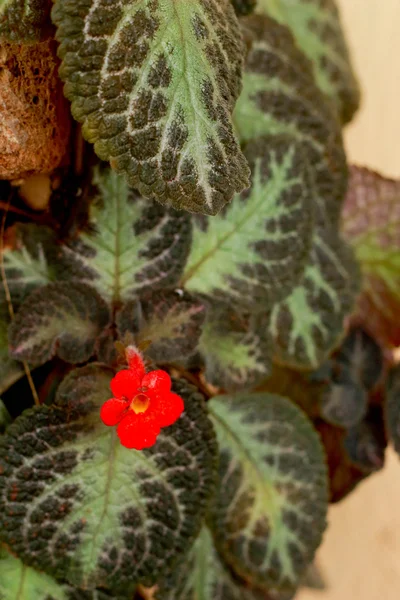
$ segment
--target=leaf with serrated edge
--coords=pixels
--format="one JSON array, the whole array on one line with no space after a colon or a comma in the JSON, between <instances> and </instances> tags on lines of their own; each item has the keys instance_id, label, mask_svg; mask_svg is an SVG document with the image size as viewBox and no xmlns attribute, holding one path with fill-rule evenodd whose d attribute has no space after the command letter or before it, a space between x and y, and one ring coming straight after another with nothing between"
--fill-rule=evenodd
<instances>
[{"instance_id":1,"label":"leaf with serrated edge","mask_svg":"<svg viewBox=\"0 0 400 600\"><path fill-rule=\"evenodd\" d=\"M118 600L116 596L111 597L104 593L96 590L90 591L79 590L64 583L58 582L48 575L23 564L18 558L9 553L4 549L0 547L0 596L1 600Z\"/></svg>"},{"instance_id":2,"label":"leaf with serrated edge","mask_svg":"<svg viewBox=\"0 0 400 600\"><path fill-rule=\"evenodd\" d=\"M310 263L306 266L302 280L284 301L276 305L272 308L270 331L274 340L274 359L280 363L299 369L316 369L327 357L343 335L345 317L352 309L359 286L358 268L351 251L337 236L335 232L327 229L316 229L313 239L313 247L310 257Z\"/></svg>"},{"instance_id":3,"label":"leaf with serrated edge","mask_svg":"<svg viewBox=\"0 0 400 600\"><path fill-rule=\"evenodd\" d=\"M360 90L351 65L349 53L342 29L340 17L335 0L298 0L294 2L290 0L257 0L257 11L262 14L267 14L290 29L299 48L312 62L315 80L321 91L329 96L333 102L343 123L350 121L358 108L360 100Z\"/></svg>"},{"instance_id":4,"label":"leaf with serrated edge","mask_svg":"<svg viewBox=\"0 0 400 600\"><path fill-rule=\"evenodd\" d=\"M82 283L69 282L51 284L38 289L28 296L21 306L9 328L9 340L10 354L13 358L30 362L37 365L41 364L49 360L56 354L65 361L75 364L85 362L93 355L96 339L109 322L111 317L108 306L95 289Z\"/></svg>"},{"instance_id":5,"label":"leaf with serrated edge","mask_svg":"<svg viewBox=\"0 0 400 600\"><path fill-rule=\"evenodd\" d=\"M108 168L105 172L96 174L94 182L98 185L100 196L91 207L90 216L91 230L81 232L79 238L63 246L63 259L67 266L63 278L72 278L94 286L107 301L119 304L147 290L152 290L172 285L178 280L184 266L191 242L191 229L190 216L142 199L129 187L124 179Z\"/></svg>"},{"instance_id":6,"label":"leaf with serrated edge","mask_svg":"<svg viewBox=\"0 0 400 600\"><path fill-rule=\"evenodd\" d=\"M386 410L386 420L389 437L397 453L400 454L400 366L396 366L391 372L389 377Z\"/></svg>"},{"instance_id":7,"label":"leaf with serrated edge","mask_svg":"<svg viewBox=\"0 0 400 600\"><path fill-rule=\"evenodd\" d=\"M141 452L124 448L119 442L115 429L103 425L99 416L100 406L110 395L109 385L114 372L103 365L92 364L70 373L59 387L55 405L31 409L16 419L0 442L0 536L24 561L74 585L87 588L102 587L127 593L139 581L148 586L153 585L170 567L180 554L184 554L199 530L214 485L216 452L215 437L202 397L195 389L182 381L174 382L173 389L184 398L185 411L174 425L163 430L154 447Z\"/></svg>"},{"instance_id":8,"label":"leaf with serrated edge","mask_svg":"<svg viewBox=\"0 0 400 600\"><path fill-rule=\"evenodd\" d=\"M265 314L257 315L241 315L226 310L220 313L216 311L210 315L203 327L199 349L203 356L206 367L204 375L207 381L213 385L231 391L236 391L253 388L270 375L272 347L271 349L271 339L268 333L268 318Z\"/></svg>"},{"instance_id":9,"label":"leaf with serrated edge","mask_svg":"<svg viewBox=\"0 0 400 600\"><path fill-rule=\"evenodd\" d=\"M189 291L244 308L260 307L265 310L268 305L286 296L301 276L308 256L313 225L313 199L310 193L311 183L299 149L286 135L253 141L246 147L246 154L252 167L253 179L252 188L240 196L236 196L230 205L219 215L212 219L203 217L195 220L192 247L181 283Z\"/></svg>"},{"instance_id":10,"label":"leaf with serrated edge","mask_svg":"<svg viewBox=\"0 0 400 600\"><path fill-rule=\"evenodd\" d=\"M2 0L0 4L0 39L5 39L14 42L33 42L38 41L45 35L49 28L50 22L50 14L51 0Z\"/></svg>"},{"instance_id":11,"label":"leaf with serrated edge","mask_svg":"<svg viewBox=\"0 0 400 600\"><path fill-rule=\"evenodd\" d=\"M140 298L140 309L136 301L132 301L126 304L117 316L117 325L121 340L127 334L133 334L137 344L147 341L152 342L145 353L156 362L168 362L189 357L196 351L202 327L205 317L205 305L189 293L179 290L160 291L152 293Z\"/></svg>"},{"instance_id":12,"label":"leaf with serrated edge","mask_svg":"<svg viewBox=\"0 0 400 600\"><path fill-rule=\"evenodd\" d=\"M240 141L244 143L256 137L284 134L301 148L306 167L311 170L315 188L308 192L316 198L318 210L317 217L320 223L327 221L338 222L347 183L347 166L339 121L329 101L317 88L314 79L311 65L298 48L288 30L271 19L257 15L242 19L244 36L248 41L249 48L243 80L243 87L233 115L235 125Z\"/></svg>"},{"instance_id":13,"label":"leaf with serrated edge","mask_svg":"<svg viewBox=\"0 0 400 600\"><path fill-rule=\"evenodd\" d=\"M342 214L342 228L344 237L352 246L363 273L363 292L359 300L355 317L365 328L385 346L400 346L400 323L399 319L400 305L400 180L388 179L368 169L352 166L350 170L350 178L348 191Z\"/></svg>"},{"instance_id":14,"label":"leaf with serrated edge","mask_svg":"<svg viewBox=\"0 0 400 600\"><path fill-rule=\"evenodd\" d=\"M319 545L325 528L328 496L326 467L322 447L316 432L301 410L285 398L269 394L259 393L214 397L210 402L210 415L216 430L220 451L219 480L210 512L210 521L217 547L223 557L242 578L267 590L271 587L284 590L295 588Z\"/></svg>"},{"instance_id":15,"label":"leaf with serrated edge","mask_svg":"<svg viewBox=\"0 0 400 600\"><path fill-rule=\"evenodd\" d=\"M71 100L73 116L83 124L83 133L87 140L93 143L98 156L126 175L130 183L144 195L176 208L215 215L235 194L249 185L249 170L232 130L231 113L239 92L244 48L237 20L229 0L192 0L188 3L176 0L134 0L97 3L93 0L83 3L78 0L57 0L52 13L53 20L58 27L59 54L63 61L59 74L65 82L65 95Z\"/></svg>"},{"instance_id":16,"label":"leaf with serrated edge","mask_svg":"<svg viewBox=\"0 0 400 600\"><path fill-rule=\"evenodd\" d=\"M239 581L235 580L223 563L215 548L213 540L209 530L204 526L192 547L184 563L176 567L170 578L160 584L153 599L158 600L272 600L272 597L261 592L244 587Z\"/></svg>"}]
</instances>

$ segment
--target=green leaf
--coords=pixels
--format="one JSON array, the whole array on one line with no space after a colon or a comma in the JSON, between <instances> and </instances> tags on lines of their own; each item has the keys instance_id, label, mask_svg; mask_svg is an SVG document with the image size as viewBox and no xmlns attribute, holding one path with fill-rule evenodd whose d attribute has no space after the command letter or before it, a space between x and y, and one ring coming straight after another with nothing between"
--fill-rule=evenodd
<instances>
[{"instance_id":1,"label":"green leaf","mask_svg":"<svg viewBox=\"0 0 400 600\"><path fill-rule=\"evenodd\" d=\"M368 396L366 391L357 381L353 379L350 368L342 368L334 377L333 381L324 392L322 396L321 411L321 416L330 423L345 428L349 428L358 424L366 416L368 405Z\"/></svg>"},{"instance_id":2,"label":"green leaf","mask_svg":"<svg viewBox=\"0 0 400 600\"><path fill-rule=\"evenodd\" d=\"M312 63L315 80L321 91L329 96L333 102L343 123L350 121L358 108L360 100L360 93L358 84L353 71L347 46L341 26L340 17L335 0L295 0L258 0L257 9L260 13L269 15L290 29L299 48L309 58Z\"/></svg>"},{"instance_id":3,"label":"green leaf","mask_svg":"<svg viewBox=\"0 0 400 600\"><path fill-rule=\"evenodd\" d=\"M161 583L155 595L155 600L273 600L269 595L245 587L229 573L228 569L223 563L215 548L209 529L204 525L185 562L176 568L170 579Z\"/></svg>"},{"instance_id":4,"label":"green leaf","mask_svg":"<svg viewBox=\"0 0 400 600\"><path fill-rule=\"evenodd\" d=\"M0 434L4 433L4 432L7 427L12 421L12 419L3 401L0 398Z\"/></svg>"},{"instance_id":5,"label":"green leaf","mask_svg":"<svg viewBox=\"0 0 400 600\"><path fill-rule=\"evenodd\" d=\"M235 197L230 205L219 215L212 219L203 218L195 220L192 248L181 283L190 291L246 309L261 308L265 310L268 305L285 297L302 274L309 253L313 221L313 199L310 195L310 180L298 146L285 136L279 136L275 138L261 139L249 144L246 150L246 155L252 167L253 179L252 187L249 191Z\"/></svg>"},{"instance_id":6,"label":"green leaf","mask_svg":"<svg viewBox=\"0 0 400 600\"><path fill-rule=\"evenodd\" d=\"M393 445L398 454L400 454L400 366L393 368L390 374L388 385L386 412L386 418L388 434Z\"/></svg>"},{"instance_id":7,"label":"green leaf","mask_svg":"<svg viewBox=\"0 0 400 600\"><path fill-rule=\"evenodd\" d=\"M241 16L249 14L254 11L255 8L257 3L257 0L231 0L233 6L237 15Z\"/></svg>"},{"instance_id":8,"label":"green leaf","mask_svg":"<svg viewBox=\"0 0 400 600\"><path fill-rule=\"evenodd\" d=\"M274 20L255 15L243 20L243 31L249 47L243 81L242 91L234 110L234 121L239 138L243 142L262 136L285 135L303 156L303 163L299 163L297 170L302 166L311 172L314 182L314 190L310 179L305 192L316 199L318 209L317 214L318 221L323 224L327 221L338 222L347 184L347 168L339 121L329 101L316 87L311 65L296 45L289 31Z\"/></svg>"},{"instance_id":9,"label":"green leaf","mask_svg":"<svg viewBox=\"0 0 400 600\"><path fill-rule=\"evenodd\" d=\"M67 362L74 364L85 362L93 355L96 339L109 322L111 317L108 306L95 289L83 284L74 282L50 284L31 293L21 306L9 328L9 340L10 354L13 358L39 365L51 359L55 354Z\"/></svg>"},{"instance_id":10,"label":"green leaf","mask_svg":"<svg viewBox=\"0 0 400 600\"><path fill-rule=\"evenodd\" d=\"M160 291L141 297L139 301L129 301L117 315L117 327L122 340L126 334L134 334L136 344L146 341L152 342L145 353L156 362L169 362L190 357L197 349L202 327L205 317L205 305L188 293L178 289L179 290Z\"/></svg>"},{"instance_id":11,"label":"green leaf","mask_svg":"<svg viewBox=\"0 0 400 600\"><path fill-rule=\"evenodd\" d=\"M248 167L233 133L231 114L240 89L242 64L245 51L237 21L229 0L194 0L189 4L175 0L128 0L123 3L97 3L93 0L82 5L79 0L57 0L52 13L53 20L58 27L59 54L63 61L59 74L66 83L65 94L72 103L72 115L83 124L83 134L88 141L92 142L99 157L127 176L128 181L146 197L154 197L163 204L204 214L216 214L235 194L248 186L249 174Z\"/></svg>"},{"instance_id":12,"label":"green leaf","mask_svg":"<svg viewBox=\"0 0 400 600\"><path fill-rule=\"evenodd\" d=\"M352 246L363 273L363 293L359 299L356 316L358 321L384 346L392 346L396 347L400 345L400 324L399 320L400 302L400 181L385 178L370 170L352 166L348 192L343 210L342 228L344 237Z\"/></svg>"},{"instance_id":13,"label":"green leaf","mask_svg":"<svg viewBox=\"0 0 400 600\"><path fill-rule=\"evenodd\" d=\"M78 590L68 585L58 582L45 573L36 570L24 564L20 560L4 549L0 547L0 596L1 600L108 600L117 600L116 597L111 597L99 591L90 592L82 590Z\"/></svg>"},{"instance_id":14,"label":"green leaf","mask_svg":"<svg viewBox=\"0 0 400 600\"><path fill-rule=\"evenodd\" d=\"M352 309L359 286L358 268L351 251L337 236L335 232L318 228L314 233L310 262L306 268L301 282L284 301L274 306L272 310L270 330L275 343L274 358L280 363L299 369L313 369L318 368L338 343L343 334L344 318Z\"/></svg>"},{"instance_id":15,"label":"green leaf","mask_svg":"<svg viewBox=\"0 0 400 600\"><path fill-rule=\"evenodd\" d=\"M206 380L213 385L231 391L236 391L253 388L270 375L272 347L268 331L268 317L264 313L260 315L241 315L225 310L212 312L203 328L200 344L200 349L206 365L205 376Z\"/></svg>"},{"instance_id":16,"label":"green leaf","mask_svg":"<svg viewBox=\"0 0 400 600\"><path fill-rule=\"evenodd\" d=\"M384 371L384 359L382 351L380 347L373 338L360 327L351 327L342 343L336 356L335 360L345 367L349 372L353 381L360 384L363 388L369 391L373 389L378 383L382 376Z\"/></svg>"},{"instance_id":17,"label":"green leaf","mask_svg":"<svg viewBox=\"0 0 400 600\"><path fill-rule=\"evenodd\" d=\"M0 38L19 43L22 41L27 42L32 42L39 41L49 29L50 23L50 14L51 0L2 0L0 4Z\"/></svg>"},{"instance_id":18,"label":"green leaf","mask_svg":"<svg viewBox=\"0 0 400 600\"><path fill-rule=\"evenodd\" d=\"M10 322L8 311L6 305L0 303L0 395L24 375L24 371L21 363L9 357L8 331L9 322Z\"/></svg>"},{"instance_id":19,"label":"green leaf","mask_svg":"<svg viewBox=\"0 0 400 600\"><path fill-rule=\"evenodd\" d=\"M219 481L210 514L210 521L217 547L224 558L242 578L265 589L274 588L290 591L294 589L310 563L321 540L326 521L328 493L327 486L327 473L322 446L315 430L300 409L285 398L269 394L259 393L214 397L210 402L210 414L216 430L220 451Z\"/></svg>"},{"instance_id":20,"label":"green leaf","mask_svg":"<svg viewBox=\"0 0 400 600\"><path fill-rule=\"evenodd\" d=\"M47 227L30 224L19 224L6 231L10 242L4 250L3 255L5 274L13 306L16 310L22 300L32 291L55 280L59 277L61 269L58 263L58 249L56 243L55 233ZM0 294L4 298L3 286L0 286Z\"/></svg>"},{"instance_id":21,"label":"green leaf","mask_svg":"<svg viewBox=\"0 0 400 600\"><path fill-rule=\"evenodd\" d=\"M126 449L120 445L114 428L104 427L99 416L100 405L110 397L109 383L115 372L104 366L93 363L69 374L60 386L55 404L28 410L10 426L0 443L0 537L24 562L77 586L87 588L102 587L128 594L139 580L145 585L153 585L189 547L198 532L213 489L215 473L215 436L201 396L195 389L182 381L174 382L174 391L184 397L185 411L174 425L162 431L155 446L142 452Z\"/></svg>"},{"instance_id":22,"label":"green leaf","mask_svg":"<svg viewBox=\"0 0 400 600\"><path fill-rule=\"evenodd\" d=\"M344 440L344 447L351 464L366 474L373 473L383 468L385 459L385 452L387 445L387 441L382 414L381 407L377 406L371 406L368 415L364 420L348 430L347 434Z\"/></svg>"},{"instance_id":23,"label":"green leaf","mask_svg":"<svg viewBox=\"0 0 400 600\"><path fill-rule=\"evenodd\" d=\"M98 186L100 195L91 207L90 218L91 230L82 232L78 238L63 246L64 261L69 265L62 278L73 278L95 287L106 300L118 304L147 290L153 290L175 284L179 278L185 263L191 240L191 225L189 215L164 208L157 204L143 200L130 188L122 177L108 169L101 174L97 173L95 180Z\"/></svg>"}]
</instances>

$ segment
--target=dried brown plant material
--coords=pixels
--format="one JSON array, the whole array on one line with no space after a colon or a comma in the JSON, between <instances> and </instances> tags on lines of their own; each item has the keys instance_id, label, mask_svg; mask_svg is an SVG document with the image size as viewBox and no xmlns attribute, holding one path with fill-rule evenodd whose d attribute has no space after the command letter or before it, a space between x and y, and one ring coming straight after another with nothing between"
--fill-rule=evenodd
<instances>
[{"instance_id":1,"label":"dried brown plant material","mask_svg":"<svg viewBox=\"0 0 400 600\"><path fill-rule=\"evenodd\" d=\"M38 174L37 175L33 175L24 180L19 189L19 195L29 207L35 210L41 211L46 209L49 203L51 195L51 180L48 175Z\"/></svg>"},{"instance_id":2,"label":"dried brown plant material","mask_svg":"<svg viewBox=\"0 0 400 600\"><path fill-rule=\"evenodd\" d=\"M18 44L2 43L0 47L0 179L15 179L37 173L49 173L66 160L70 129L69 105L63 97L62 86L58 78L58 61L55 51L56 46L54 40L50 39L43 42L27 46Z\"/></svg>"}]
</instances>

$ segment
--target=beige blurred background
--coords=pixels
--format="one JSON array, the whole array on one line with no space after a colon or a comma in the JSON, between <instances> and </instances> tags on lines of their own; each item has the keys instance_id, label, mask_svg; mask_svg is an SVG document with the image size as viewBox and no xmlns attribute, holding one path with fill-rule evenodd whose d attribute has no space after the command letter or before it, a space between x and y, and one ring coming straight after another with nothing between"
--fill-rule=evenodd
<instances>
[{"instance_id":1,"label":"beige blurred background","mask_svg":"<svg viewBox=\"0 0 400 600\"><path fill-rule=\"evenodd\" d=\"M326 592L304 591L299 594L299 600L400 600L400 460L391 450L387 455L387 464L383 472L373 476L359 486L354 494L330 509L328 530L318 556L319 564L329 588ZM359 76L363 90L363 105L354 122L348 128L345 135L348 153L351 161L376 169L389 176L400 176L400 0L337 0L340 6L344 25L352 52L354 64Z\"/></svg>"}]
</instances>

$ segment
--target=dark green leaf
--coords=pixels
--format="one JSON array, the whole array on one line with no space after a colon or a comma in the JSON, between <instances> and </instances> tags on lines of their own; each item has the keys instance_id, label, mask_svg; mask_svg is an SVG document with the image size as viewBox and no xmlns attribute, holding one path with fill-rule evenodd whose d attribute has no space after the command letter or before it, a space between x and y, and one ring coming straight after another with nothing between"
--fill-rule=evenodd
<instances>
[{"instance_id":1,"label":"dark green leaf","mask_svg":"<svg viewBox=\"0 0 400 600\"><path fill-rule=\"evenodd\" d=\"M96 290L84 284L74 282L50 284L38 289L30 294L21 306L9 328L9 341L10 353L13 358L20 360L25 360L36 365L49 361L56 353L61 359L74 364L85 362L93 355L95 343L97 338L110 319L110 313L107 305Z\"/></svg>"},{"instance_id":2,"label":"dark green leaf","mask_svg":"<svg viewBox=\"0 0 400 600\"><path fill-rule=\"evenodd\" d=\"M351 371L347 368L343 366L334 376L333 381L329 384L322 396L321 409L321 416L327 421L335 425L346 428L352 427L361 422L367 413L368 397L366 390L353 378Z\"/></svg>"},{"instance_id":3,"label":"dark green leaf","mask_svg":"<svg viewBox=\"0 0 400 600\"><path fill-rule=\"evenodd\" d=\"M347 172L346 159L343 147L340 124L330 102L316 87L311 65L296 45L289 31L274 20L255 15L243 19L243 30L250 48L247 58L242 91L235 108L234 121L240 139L243 143L260 136L273 136L283 134L296 146L304 158L303 163L299 162L297 169L306 168L312 172L314 184L306 179L303 192L316 199L319 209L317 213L318 221L323 224L327 221L338 222L347 183Z\"/></svg>"},{"instance_id":4,"label":"dark green leaf","mask_svg":"<svg viewBox=\"0 0 400 600\"><path fill-rule=\"evenodd\" d=\"M19 379L23 376L24 372L22 365L17 361L9 357L8 332L8 328L10 320L7 308L5 304L0 304L0 394L5 391Z\"/></svg>"},{"instance_id":5,"label":"dark green leaf","mask_svg":"<svg viewBox=\"0 0 400 600\"><path fill-rule=\"evenodd\" d=\"M246 15L251 13L255 9L257 2L257 0L231 0L233 6L237 15L240 16Z\"/></svg>"},{"instance_id":6,"label":"dark green leaf","mask_svg":"<svg viewBox=\"0 0 400 600\"><path fill-rule=\"evenodd\" d=\"M7 427L12 421L12 419L5 405L1 399L0 400L0 434L4 433L4 432Z\"/></svg>"},{"instance_id":7,"label":"dark green leaf","mask_svg":"<svg viewBox=\"0 0 400 600\"><path fill-rule=\"evenodd\" d=\"M312 63L315 80L321 91L332 99L341 118L344 123L350 121L359 105L360 97L360 91L350 61L349 53L342 29L339 15L335 0L278 0L258 0L257 8L260 13L267 14L291 29L297 45Z\"/></svg>"},{"instance_id":8,"label":"dark green leaf","mask_svg":"<svg viewBox=\"0 0 400 600\"><path fill-rule=\"evenodd\" d=\"M50 22L49 16L51 4L51 0L2 0L0 7L0 37L10 41L19 43L23 41L28 42L32 42L40 40L49 28Z\"/></svg>"},{"instance_id":9,"label":"dark green leaf","mask_svg":"<svg viewBox=\"0 0 400 600\"><path fill-rule=\"evenodd\" d=\"M388 432L388 434L393 445L398 454L400 454L400 365L391 370L390 377L389 377L387 397L386 417Z\"/></svg>"},{"instance_id":10,"label":"dark green leaf","mask_svg":"<svg viewBox=\"0 0 400 600\"><path fill-rule=\"evenodd\" d=\"M265 589L274 588L288 590L295 588L319 545L326 522L327 500L327 475L323 451L317 434L303 413L287 399L269 394L261 393L214 397L210 402L210 412L217 434L220 450L219 482L211 509L210 518L217 546L223 557L244 579Z\"/></svg>"},{"instance_id":11,"label":"dark green leaf","mask_svg":"<svg viewBox=\"0 0 400 600\"><path fill-rule=\"evenodd\" d=\"M117 326L122 340L127 333L134 334L137 345L145 341L152 342L145 353L156 362L168 362L190 357L196 350L205 316L205 305L188 293L178 289L178 290L163 291L155 292L141 298L140 302L132 301L126 304L117 316Z\"/></svg>"},{"instance_id":12,"label":"dark green leaf","mask_svg":"<svg viewBox=\"0 0 400 600\"><path fill-rule=\"evenodd\" d=\"M51 16L58 27L57 38L61 43L59 53L63 61L59 74L66 83L65 94L72 102L72 115L83 124L83 134L88 141L92 142L99 157L110 162L115 169L126 174L128 181L144 195L176 208L213 215L249 184L249 170L233 132L231 114L240 89L243 56L245 51L237 21L230 0L195 0L188 4L174 0L128 0L123 3L97 3L93 0L83 3L78 0L57 0Z\"/></svg>"},{"instance_id":13,"label":"dark green leaf","mask_svg":"<svg viewBox=\"0 0 400 600\"><path fill-rule=\"evenodd\" d=\"M380 347L371 336L370 336L362 329L358 327L354 327L349 332L345 339L342 343L339 351L335 358L341 364L345 366L349 371L353 381L360 384L367 390L371 390L378 382L382 375L383 371L383 355Z\"/></svg>"},{"instance_id":14,"label":"dark green leaf","mask_svg":"<svg viewBox=\"0 0 400 600\"><path fill-rule=\"evenodd\" d=\"M174 383L174 390L185 399L185 411L174 425L162 431L155 446L142 452L126 449L120 445L114 428L104 427L99 416L100 405L110 397L109 385L114 372L104 366L92 364L70 373L61 385L54 406L31 409L16 419L0 442L0 536L24 561L74 585L90 588L98 586L128 593L139 580L146 585L153 585L171 567L171 563L188 550L190 544L198 532L213 488L215 472L215 436L201 396L195 389L181 381Z\"/></svg>"},{"instance_id":15,"label":"dark green leaf","mask_svg":"<svg viewBox=\"0 0 400 600\"><path fill-rule=\"evenodd\" d=\"M351 251L337 236L335 232L318 228L314 233L310 264L306 267L302 281L283 302L274 306L271 317L271 331L275 344L275 359L279 362L296 368L314 369L319 367L342 337L344 318L352 309L359 286L359 272Z\"/></svg>"},{"instance_id":16,"label":"dark green leaf","mask_svg":"<svg viewBox=\"0 0 400 600\"><path fill-rule=\"evenodd\" d=\"M63 247L64 260L68 267L62 278L73 278L94 286L105 299L117 303L123 302L145 290L152 290L176 283L184 267L191 240L191 225L189 215L164 208L158 204L143 200L130 188L122 177L108 169L102 173L97 173L95 180L99 188L100 196L92 206L90 214L91 230L82 232L78 239Z\"/></svg>"},{"instance_id":17,"label":"dark green leaf","mask_svg":"<svg viewBox=\"0 0 400 600\"><path fill-rule=\"evenodd\" d=\"M372 407L364 420L349 430L344 440L344 447L351 464L367 474L375 472L383 468L387 443L381 411L379 407Z\"/></svg>"},{"instance_id":18,"label":"dark green leaf","mask_svg":"<svg viewBox=\"0 0 400 600\"><path fill-rule=\"evenodd\" d=\"M284 135L251 142L246 149L246 155L251 165L253 182L251 190L235 197L230 205L219 215L213 219L204 217L196 220L192 247L182 282L189 291L202 294L214 300L219 300L252 310L258 307L265 311L271 303L286 296L301 276L309 253L313 223L313 199L310 195L311 183L299 147Z\"/></svg>"},{"instance_id":19,"label":"dark green leaf","mask_svg":"<svg viewBox=\"0 0 400 600\"><path fill-rule=\"evenodd\" d=\"M268 333L268 316L264 314L260 315L241 315L227 310L211 314L205 323L200 341L200 350L203 356L206 367L205 376L208 382L215 386L231 391L236 391L252 388L269 376L271 364L271 340Z\"/></svg>"}]
</instances>

